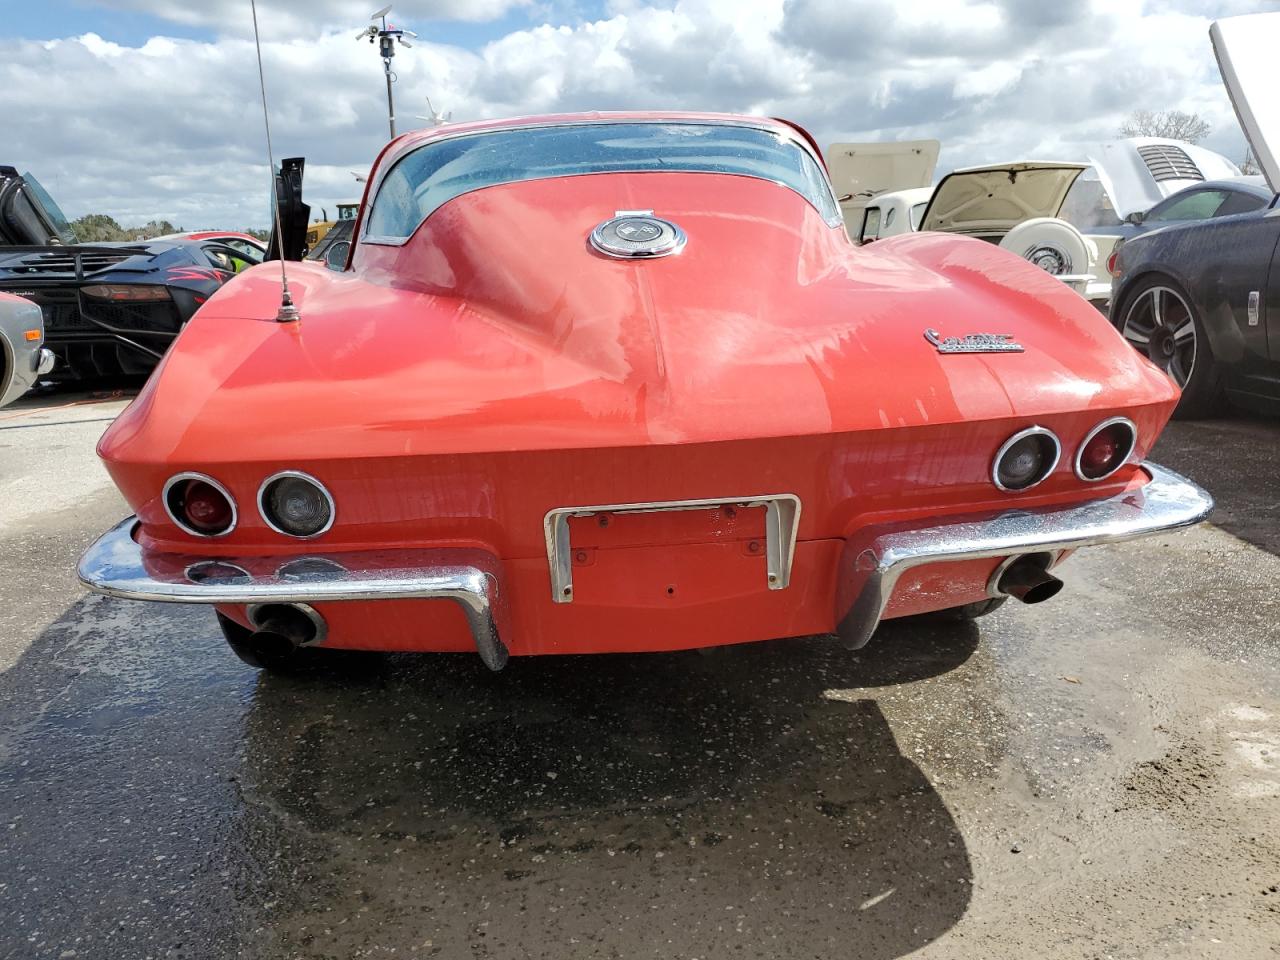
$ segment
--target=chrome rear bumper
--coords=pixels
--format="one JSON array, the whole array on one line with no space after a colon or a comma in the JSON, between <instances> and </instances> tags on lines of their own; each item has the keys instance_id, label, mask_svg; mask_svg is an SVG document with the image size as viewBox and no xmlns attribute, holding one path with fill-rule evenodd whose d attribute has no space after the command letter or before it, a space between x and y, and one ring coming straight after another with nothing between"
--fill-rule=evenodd
<instances>
[{"instance_id":1,"label":"chrome rear bumper","mask_svg":"<svg viewBox=\"0 0 1280 960\"><path fill-rule=\"evenodd\" d=\"M134 538L137 519L130 517L102 536L82 557L77 573L88 588L115 597L166 602L240 605L400 599L448 599L459 604L466 616L478 651L490 669L501 669L508 657L509 620L498 557L483 550L402 550L281 557L216 558L144 553ZM847 539L841 556L836 599L837 632L847 647L858 648L870 639L902 574L919 565L1065 550L1138 538L1193 525L1208 517L1214 502L1204 490L1169 470L1146 463L1150 481L1141 488L1086 503L998 513L979 520L969 516L933 525L868 528Z\"/></svg>"},{"instance_id":2,"label":"chrome rear bumper","mask_svg":"<svg viewBox=\"0 0 1280 960\"><path fill-rule=\"evenodd\" d=\"M212 558L163 554L145 555L134 537L137 517L129 517L98 539L81 558L77 574L84 585L100 593L121 598L165 602L237 605L399 599L446 599L458 603L467 618L478 652L489 669L501 670L509 656L503 638L507 633L507 613L498 559L487 551L447 549L396 550L283 557Z\"/></svg>"},{"instance_id":3,"label":"chrome rear bumper","mask_svg":"<svg viewBox=\"0 0 1280 960\"><path fill-rule=\"evenodd\" d=\"M1151 478L1145 486L1103 499L1072 505L1003 512L984 519L965 517L923 528L916 526L870 528L850 538L843 549L837 583L837 615L842 614L836 631L844 644L853 650L867 643L878 625L900 577L912 568L926 564L1059 551L1130 540L1195 525L1208 517L1214 505L1210 494L1178 474L1150 462L1142 465Z\"/></svg>"}]
</instances>

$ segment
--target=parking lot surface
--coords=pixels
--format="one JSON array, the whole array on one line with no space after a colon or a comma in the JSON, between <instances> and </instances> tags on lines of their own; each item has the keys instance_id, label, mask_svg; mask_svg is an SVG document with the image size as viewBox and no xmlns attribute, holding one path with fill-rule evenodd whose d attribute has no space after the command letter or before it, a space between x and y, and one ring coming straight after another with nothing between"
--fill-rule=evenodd
<instances>
[{"instance_id":1,"label":"parking lot surface","mask_svg":"<svg viewBox=\"0 0 1280 960\"><path fill-rule=\"evenodd\" d=\"M1220 502L1213 526L1074 556L1061 570L1068 589L1044 606L1006 606L975 626L925 620L891 622L857 655L817 637L682 654L517 660L494 676L473 656L317 656L313 669L293 677L260 676L229 654L209 610L88 597L74 582L75 557L126 509L93 456L92 444L121 400L67 405L67 398L25 401L0 419L0 762L0 958L588 957L615 958L1097 958L1260 957L1280 955L1280 532L1275 492L1280 421L1246 418L1171 426L1155 458L1205 484Z\"/></svg>"}]
</instances>

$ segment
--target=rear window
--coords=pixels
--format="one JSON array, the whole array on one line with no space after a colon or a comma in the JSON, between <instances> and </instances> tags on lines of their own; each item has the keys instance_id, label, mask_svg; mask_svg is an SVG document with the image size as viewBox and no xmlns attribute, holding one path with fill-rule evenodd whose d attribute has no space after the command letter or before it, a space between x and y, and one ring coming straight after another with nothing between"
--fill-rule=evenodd
<instances>
[{"instance_id":1,"label":"rear window","mask_svg":"<svg viewBox=\"0 0 1280 960\"><path fill-rule=\"evenodd\" d=\"M609 172L698 172L741 175L775 182L796 192L812 204L829 224L840 224L841 216L826 176L810 154L786 136L766 130L727 124L668 123L602 123L498 130L449 138L423 145L399 160L383 180L370 212L367 234L371 240L408 238L425 219L449 200L477 189L520 181Z\"/></svg>"}]
</instances>

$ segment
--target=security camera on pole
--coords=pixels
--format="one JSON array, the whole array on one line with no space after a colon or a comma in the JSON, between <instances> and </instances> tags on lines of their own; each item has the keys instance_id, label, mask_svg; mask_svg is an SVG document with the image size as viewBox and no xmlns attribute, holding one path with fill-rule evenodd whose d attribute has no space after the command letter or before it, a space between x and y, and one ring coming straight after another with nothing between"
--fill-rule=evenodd
<instances>
[{"instance_id":1,"label":"security camera on pole","mask_svg":"<svg viewBox=\"0 0 1280 960\"><path fill-rule=\"evenodd\" d=\"M377 43L383 60L386 79L389 127L391 139L396 136L396 129L392 85L396 78L391 69L391 61L395 54L395 47L397 42L407 48L413 46L405 39L405 35L417 39L417 34L411 31L398 28L388 23L386 18L392 7L388 5L371 16L371 20L381 21L381 27L373 23L356 36L358 40L367 37L370 43Z\"/></svg>"}]
</instances>

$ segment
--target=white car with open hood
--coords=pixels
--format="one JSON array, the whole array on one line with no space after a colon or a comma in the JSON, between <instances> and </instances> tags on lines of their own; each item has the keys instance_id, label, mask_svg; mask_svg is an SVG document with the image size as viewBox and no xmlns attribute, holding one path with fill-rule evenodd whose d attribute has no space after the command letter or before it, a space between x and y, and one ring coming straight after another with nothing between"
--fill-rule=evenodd
<instances>
[{"instance_id":1,"label":"white car with open hood","mask_svg":"<svg viewBox=\"0 0 1280 960\"><path fill-rule=\"evenodd\" d=\"M997 243L1083 291L1087 282L1095 278L1089 273L1097 258L1097 248L1076 227L1058 217L1065 199L1087 164L1063 162L1023 162L958 170L941 179L920 221L919 230L959 233Z\"/></svg>"},{"instance_id":2,"label":"white car with open hood","mask_svg":"<svg viewBox=\"0 0 1280 960\"><path fill-rule=\"evenodd\" d=\"M1090 230L1116 225L1186 187L1213 179L1240 175L1237 166L1215 152L1178 141L1155 138L1130 138L1089 147L1084 161L1032 161L963 168L946 175L934 190L906 189L881 194L863 204L861 223L850 231L855 242L864 242L914 230L935 230L976 236L1010 249L1072 285L1093 302L1109 300L1111 280L1105 264L1117 237Z\"/></svg>"},{"instance_id":3,"label":"white car with open hood","mask_svg":"<svg viewBox=\"0 0 1280 960\"><path fill-rule=\"evenodd\" d=\"M828 146L824 154L832 182L837 194L847 231L856 242L869 231L863 217L869 206L873 209L876 225L885 224L887 231L878 235L911 231L912 226L901 227L904 218L897 215L903 208L902 193L917 197L917 204L927 203L941 146L938 140L852 143L835 143ZM898 204L887 209L878 199L890 195L898 197Z\"/></svg>"}]
</instances>

